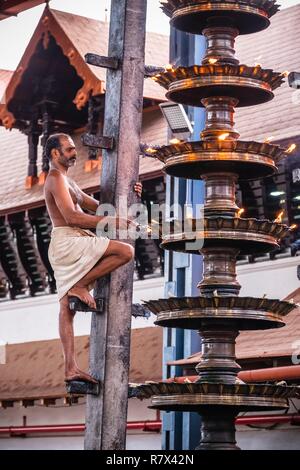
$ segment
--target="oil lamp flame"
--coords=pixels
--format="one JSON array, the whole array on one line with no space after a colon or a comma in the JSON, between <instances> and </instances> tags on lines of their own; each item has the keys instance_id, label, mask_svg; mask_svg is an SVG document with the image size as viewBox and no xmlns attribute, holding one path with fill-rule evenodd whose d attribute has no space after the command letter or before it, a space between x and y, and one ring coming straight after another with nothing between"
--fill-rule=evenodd
<instances>
[{"instance_id":1,"label":"oil lamp flame","mask_svg":"<svg viewBox=\"0 0 300 470\"><path fill-rule=\"evenodd\" d=\"M172 144L178 144L182 141L178 140L180 139L174 138L170 140L169 143Z\"/></svg>"},{"instance_id":2,"label":"oil lamp flame","mask_svg":"<svg viewBox=\"0 0 300 470\"><path fill-rule=\"evenodd\" d=\"M157 152L157 150L153 148L149 147L145 149L145 152L151 154L153 154Z\"/></svg>"},{"instance_id":3,"label":"oil lamp flame","mask_svg":"<svg viewBox=\"0 0 300 470\"><path fill-rule=\"evenodd\" d=\"M246 209L243 208L239 209L239 210L237 214L238 217L242 217L240 216L246 211L244 210Z\"/></svg>"},{"instance_id":4,"label":"oil lamp flame","mask_svg":"<svg viewBox=\"0 0 300 470\"><path fill-rule=\"evenodd\" d=\"M270 143L273 139L274 141L274 136L269 136L271 137L266 138L264 142L265 143Z\"/></svg>"},{"instance_id":5,"label":"oil lamp flame","mask_svg":"<svg viewBox=\"0 0 300 470\"><path fill-rule=\"evenodd\" d=\"M297 224L293 224L288 228L291 230L293 230L297 228Z\"/></svg>"},{"instance_id":6,"label":"oil lamp flame","mask_svg":"<svg viewBox=\"0 0 300 470\"><path fill-rule=\"evenodd\" d=\"M226 138L231 134L227 133L224 133L220 135L219 134L218 139L222 141L226 140Z\"/></svg>"},{"instance_id":7,"label":"oil lamp flame","mask_svg":"<svg viewBox=\"0 0 300 470\"><path fill-rule=\"evenodd\" d=\"M281 211L278 215L274 221L274 222L279 223L283 222L282 221L283 216L284 212L285 211Z\"/></svg>"},{"instance_id":8,"label":"oil lamp flame","mask_svg":"<svg viewBox=\"0 0 300 470\"><path fill-rule=\"evenodd\" d=\"M286 153L292 153L296 148L297 147L296 144L291 144L290 146L286 151Z\"/></svg>"},{"instance_id":9,"label":"oil lamp flame","mask_svg":"<svg viewBox=\"0 0 300 470\"><path fill-rule=\"evenodd\" d=\"M289 71L285 71L280 74L284 77L288 77L290 72Z\"/></svg>"},{"instance_id":10,"label":"oil lamp flame","mask_svg":"<svg viewBox=\"0 0 300 470\"><path fill-rule=\"evenodd\" d=\"M172 64L168 64L166 65L165 66L165 71L169 71L173 72L175 70Z\"/></svg>"},{"instance_id":11,"label":"oil lamp flame","mask_svg":"<svg viewBox=\"0 0 300 470\"><path fill-rule=\"evenodd\" d=\"M210 58L208 61L209 63L213 65L217 63L218 61L218 59L214 58Z\"/></svg>"}]
</instances>

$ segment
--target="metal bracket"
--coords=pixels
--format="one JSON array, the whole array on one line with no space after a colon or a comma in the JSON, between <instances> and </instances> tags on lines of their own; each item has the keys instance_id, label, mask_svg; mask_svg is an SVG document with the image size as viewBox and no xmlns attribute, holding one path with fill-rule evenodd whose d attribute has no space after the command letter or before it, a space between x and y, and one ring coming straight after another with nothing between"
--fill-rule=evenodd
<instances>
[{"instance_id":1,"label":"metal bracket","mask_svg":"<svg viewBox=\"0 0 300 470\"><path fill-rule=\"evenodd\" d=\"M136 318L139 317L147 318L148 319L151 315L151 313L149 309L148 309L143 305L136 303L137 304L132 304L132 316Z\"/></svg>"},{"instance_id":2,"label":"metal bracket","mask_svg":"<svg viewBox=\"0 0 300 470\"><path fill-rule=\"evenodd\" d=\"M141 398L142 396L141 392L140 387L139 385L129 385L128 392L128 399L133 398Z\"/></svg>"},{"instance_id":3,"label":"metal bracket","mask_svg":"<svg viewBox=\"0 0 300 470\"><path fill-rule=\"evenodd\" d=\"M83 145L91 147L104 149L111 150L113 149L114 145L114 138L112 137L98 136L85 133L81 138Z\"/></svg>"},{"instance_id":4,"label":"metal bracket","mask_svg":"<svg viewBox=\"0 0 300 470\"><path fill-rule=\"evenodd\" d=\"M69 296L69 305L70 309L76 312L80 311L81 312L89 312L102 313L104 310L104 299L102 298L95 298L96 305L96 309L93 309L83 302L78 298L73 296Z\"/></svg>"},{"instance_id":5,"label":"metal bracket","mask_svg":"<svg viewBox=\"0 0 300 470\"><path fill-rule=\"evenodd\" d=\"M96 54L91 53L87 53L85 56L85 62L89 64L94 66L106 68L114 70L116 70L119 68L120 60L114 57L101 56Z\"/></svg>"},{"instance_id":6,"label":"metal bracket","mask_svg":"<svg viewBox=\"0 0 300 470\"><path fill-rule=\"evenodd\" d=\"M95 395L95 396L99 395L100 391L100 381L96 384L91 382L87 382L74 380L75 381L66 382L66 386L67 392L70 394L87 395Z\"/></svg>"},{"instance_id":7,"label":"metal bracket","mask_svg":"<svg viewBox=\"0 0 300 470\"><path fill-rule=\"evenodd\" d=\"M145 65L145 70L144 74L146 78L149 78L154 76L165 71L165 68L160 66Z\"/></svg>"}]
</instances>

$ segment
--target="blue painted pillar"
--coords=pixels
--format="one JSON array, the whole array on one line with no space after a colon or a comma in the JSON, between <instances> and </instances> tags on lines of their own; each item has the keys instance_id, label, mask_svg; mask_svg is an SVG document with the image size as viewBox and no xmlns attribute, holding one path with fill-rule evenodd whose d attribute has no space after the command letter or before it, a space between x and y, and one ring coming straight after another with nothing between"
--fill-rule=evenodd
<instances>
[{"instance_id":1,"label":"blue painted pillar","mask_svg":"<svg viewBox=\"0 0 300 470\"><path fill-rule=\"evenodd\" d=\"M197 287L196 287L202 276L202 263L201 256L167 251L165 261L165 298L174 295L179 297L188 296L195 296L199 294ZM200 418L197 413L163 412L163 430L162 449L171 450L191 449L195 448L199 441ZM166 366L167 362L183 358L200 350L201 346L199 335L194 331L164 328L163 378L167 378L178 375L182 375L182 367ZM177 65L189 66L200 62L205 52L205 39L201 36L195 36L180 32L171 28L170 47L170 63ZM202 181L194 181L171 177L167 176L167 190L166 203L172 206L175 202L183 206L188 203L195 216L195 205L203 203L204 199L204 190ZM194 134L191 140L199 140L200 133L204 126L204 110L190 107L187 111L190 119L194 124Z\"/></svg>"}]
</instances>

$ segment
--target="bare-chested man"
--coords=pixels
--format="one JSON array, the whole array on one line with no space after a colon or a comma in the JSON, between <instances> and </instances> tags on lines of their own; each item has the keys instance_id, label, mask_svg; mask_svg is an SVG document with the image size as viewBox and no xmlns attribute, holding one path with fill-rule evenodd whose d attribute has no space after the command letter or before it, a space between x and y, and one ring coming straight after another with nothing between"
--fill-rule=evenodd
<instances>
[{"instance_id":1,"label":"bare-chested man","mask_svg":"<svg viewBox=\"0 0 300 470\"><path fill-rule=\"evenodd\" d=\"M132 260L134 256L134 250L131 245L114 240L110 240L106 237L98 237L88 229L95 228L100 221L111 221L112 217L103 217L84 213L82 208L95 213L100 202L83 192L74 181L67 176L68 169L75 165L77 154L73 140L67 134L56 134L49 137L45 150L50 166L44 189L47 209L53 225L49 250L49 260L53 268L56 280L60 305L59 324L59 332L63 347L65 360L65 381L82 380L96 382L93 377L79 369L75 359L73 321L75 312L70 309L68 296L73 296L77 297L91 308L96 308L95 300L89 293L96 279L106 275ZM130 221L119 217L114 219L117 228L129 226ZM142 184L137 182L134 186L135 192L141 197Z\"/></svg>"}]
</instances>

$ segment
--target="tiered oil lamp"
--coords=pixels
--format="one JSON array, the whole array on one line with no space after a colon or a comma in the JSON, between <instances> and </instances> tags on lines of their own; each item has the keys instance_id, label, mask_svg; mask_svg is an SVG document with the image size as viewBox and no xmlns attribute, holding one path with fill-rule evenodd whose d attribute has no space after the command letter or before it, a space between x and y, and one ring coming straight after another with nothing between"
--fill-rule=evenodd
<instances>
[{"instance_id":1,"label":"tiered oil lamp","mask_svg":"<svg viewBox=\"0 0 300 470\"><path fill-rule=\"evenodd\" d=\"M205 180L204 225L192 220L192 231L178 230L178 223L171 227L170 233L163 235L162 246L169 250L202 254L204 262L203 280L198 284L200 296L154 300L144 303L157 317L156 324L165 327L192 329L198 330L202 340L202 358L196 368L199 378L196 383L151 383L140 387L140 396L151 397L153 408L169 411L197 411L202 417L201 441L197 449L238 449L235 439L235 419L239 412L283 409L288 407L288 398L300 395L297 388L288 386L240 383L237 377L240 366L236 363L235 342L240 330L259 330L284 326L284 317L296 306L287 302L262 298L239 297L240 286L236 274L236 256L269 252L278 246L279 241L289 232L289 227L273 221L243 218L235 199L236 185L239 180L251 180L273 175L276 171L279 160L285 156L287 150L273 144L238 140L240 136L234 126L234 107L253 106L273 99L273 91L282 84L285 74L239 64L234 51L235 38L239 35L257 32L269 26L271 16L277 12L276 0L166 0L161 2L163 11L171 18L171 24L177 29L195 34L204 34L207 39L207 52L201 64L188 67L170 67L152 78L167 89L167 98L172 101L192 106L206 107L206 125L199 142L184 142L153 149L151 156L163 162L166 173L177 177ZM203 240L203 247L193 249L191 242Z\"/></svg>"}]
</instances>

